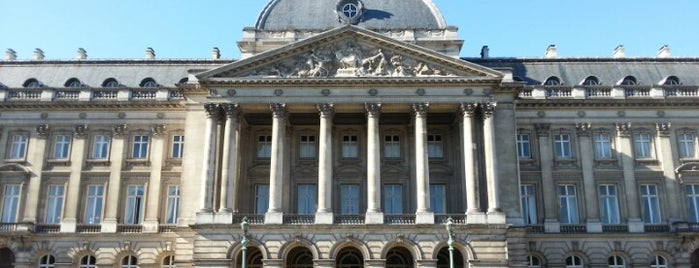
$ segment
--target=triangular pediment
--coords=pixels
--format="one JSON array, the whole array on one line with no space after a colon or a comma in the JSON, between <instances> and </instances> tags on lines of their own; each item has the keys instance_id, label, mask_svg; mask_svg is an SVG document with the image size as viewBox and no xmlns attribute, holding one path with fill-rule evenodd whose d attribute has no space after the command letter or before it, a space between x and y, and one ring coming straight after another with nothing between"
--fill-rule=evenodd
<instances>
[{"instance_id":1,"label":"triangular pediment","mask_svg":"<svg viewBox=\"0 0 699 268\"><path fill-rule=\"evenodd\" d=\"M337 28L315 36L226 65L197 75L198 81L220 81L246 79L256 80L260 79L301 78L305 79L340 78L411 78L415 77L497 79L502 78L502 74L489 68L458 59L412 44L393 39L377 33L350 25Z\"/></svg>"}]
</instances>

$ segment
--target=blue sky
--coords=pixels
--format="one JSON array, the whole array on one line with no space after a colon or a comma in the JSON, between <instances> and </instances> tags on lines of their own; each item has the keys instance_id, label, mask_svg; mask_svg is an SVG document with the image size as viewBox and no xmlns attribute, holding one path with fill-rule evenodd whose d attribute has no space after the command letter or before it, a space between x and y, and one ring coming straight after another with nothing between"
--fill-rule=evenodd
<instances>
[{"instance_id":1,"label":"blue sky","mask_svg":"<svg viewBox=\"0 0 699 268\"><path fill-rule=\"evenodd\" d=\"M158 58L208 58L212 47L220 47L223 58L239 58L236 42L241 39L243 27L253 26L257 16L268 0L6 0L0 0L0 49L13 48L21 59L30 58L35 47L44 50L48 59L62 59L73 58L78 47L86 48L90 58L142 58L146 47L154 47ZM560 57L609 57L616 45L623 44L631 57L653 57L662 45L670 45L674 56L699 57L699 21L696 16L699 11L699 1L695 0L588 0L584 1L528 0L433 0L443 13L448 24L458 26L460 38L466 41L461 56L471 57L478 56L481 46L488 44L492 57L542 57L545 49L550 44L557 44Z\"/></svg>"}]
</instances>

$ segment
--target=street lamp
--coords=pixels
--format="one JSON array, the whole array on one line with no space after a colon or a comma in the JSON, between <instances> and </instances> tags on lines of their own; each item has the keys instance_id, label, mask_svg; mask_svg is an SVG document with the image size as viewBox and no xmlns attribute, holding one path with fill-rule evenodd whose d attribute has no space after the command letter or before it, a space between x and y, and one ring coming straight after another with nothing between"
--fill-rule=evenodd
<instances>
[{"instance_id":1,"label":"street lamp","mask_svg":"<svg viewBox=\"0 0 699 268\"><path fill-rule=\"evenodd\" d=\"M450 268L454 268L454 253L453 255L454 247L454 238L453 240L454 232L454 226L453 219L449 216L445 225L446 225L446 230L448 231L448 235L449 237L447 242L448 246L449 254L449 266Z\"/></svg>"},{"instance_id":2,"label":"street lamp","mask_svg":"<svg viewBox=\"0 0 699 268\"><path fill-rule=\"evenodd\" d=\"M247 259L246 257L247 249L249 241L247 238L248 233L249 225L247 217L244 217L241 222L240 225L243 232L243 237L241 241L242 249L242 268L246 268L247 264Z\"/></svg>"}]
</instances>

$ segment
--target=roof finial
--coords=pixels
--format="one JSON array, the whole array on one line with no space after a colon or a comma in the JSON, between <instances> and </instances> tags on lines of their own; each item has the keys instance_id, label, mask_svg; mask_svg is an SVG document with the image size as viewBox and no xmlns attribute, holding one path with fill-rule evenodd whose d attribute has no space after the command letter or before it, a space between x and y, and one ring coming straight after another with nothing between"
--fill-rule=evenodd
<instances>
[{"instance_id":1,"label":"roof finial","mask_svg":"<svg viewBox=\"0 0 699 268\"><path fill-rule=\"evenodd\" d=\"M151 47L147 47L146 52L145 50L145 55L146 59L151 60L155 59L156 55L154 49Z\"/></svg>"},{"instance_id":2,"label":"roof finial","mask_svg":"<svg viewBox=\"0 0 699 268\"><path fill-rule=\"evenodd\" d=\"M657 56L657 58L670 58L671 56L671 51L669 46L667 45L663 45L659 50Z\"/></svg>"},{"instance_id":3,"label":"roof finial","mask_svg":"<svg viewBox=\"0 0 699 268\"><path fill-rule=\"evenodd\" d=\"M615 58L624 58L626 57L625 50L624 46L622 45L618 45L614 50L612 57Z\"/></svg>"},{"instance_id":4,"label":"roof finial","mask_svg":"<svg viewBox=\"0 0 699 268\"><path fill-rule=\"evenodd\" d=\"M555 44L552 44L548 46L545 53L545 58L549 59L553 59L558 58L558 56L557 49Z\"/></svg>"},{"instance_id":5,"label":"roof finial","mask_svg":"<svg viewBox=\"0 0 699 268\"><path fill-rule=\"evenodd\" d=\"M221 57L220 51L218 47L213 47L213 48L211 53L212 59L217 60L219 60Z\"/></svg>"},{"instance_id":6,"label":"roof finial","mask_svg":"<svg viewBox=\"0 0 699 268\"><path fill-rule=\"evenodd\" d=\"M77 53L76 51L76 56L77 60L86 60L87 58L87 54L86 50L82 48L78 48Z\"/></svg>"},{"instance_id":7,"label":"roof finial","mask_svg":"<svg viewBox=\"0 0 699 268\"><path fill-rule=\"evenodd\" d=\"M43 50L39 49L41 48L36 48L34 52L34 60L44 60L45 56Z\"/></svg>"},{"instance_id":8,"label":"roof finial","mask_svg":"<svg viewBox=\"0 0 699 268\"><path fill-rule=\"evenodd\" d=\"M5 60L12 61L17 59L17 52L10 48L8 48L5 53Z\"/></svg>"},{"instance_id":9,"label":"roof finial","mask_svg":"<svg viewBox=\"0 0 699 268\"><path fill-rule=\"evenodd\" d=\"M481 58L489 58L489 49L488 45L484 45L481 50L481 54L480 52Z\"/></svg>"}]
</instances>

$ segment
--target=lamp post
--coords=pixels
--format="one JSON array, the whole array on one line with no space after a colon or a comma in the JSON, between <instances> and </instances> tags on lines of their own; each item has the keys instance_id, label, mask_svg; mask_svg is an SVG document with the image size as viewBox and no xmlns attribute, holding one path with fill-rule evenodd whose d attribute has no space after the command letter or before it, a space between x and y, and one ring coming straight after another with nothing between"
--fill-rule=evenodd
<instances>
[{"instance_id":1,"label":"lamp post","mask_svg":"<svg viewBox=\"0 0 699 268\"><path fill-rule=\"evenodd\" d=\"M246 268L247 266L247 256L246 258L247 249L249 241L247 238L249 225L247 218L248 217L244 217L241 222L240 225L243 232L243 237L241 241L242 249L242 268Z\"/></svg>"},{"instance_id":2,"label":"lamp post","mask_svg":"<svg viewBox=\"0 0 699 268\"><path fill-rule=\"evenodd\" d=\"M454 238L453 240L454 232L453 230L454 226L453 219L449 216L445 225L446 225L446 229L448 232L448 241L447 241L449 253L449 266L450 268L454 268L454 253L453 255L454 247Z\"/></svg>"}]
</instances>

